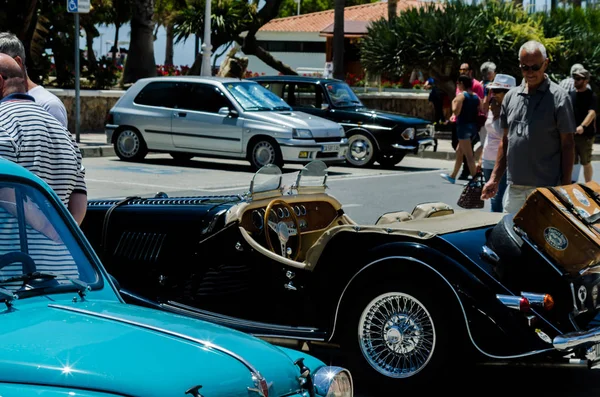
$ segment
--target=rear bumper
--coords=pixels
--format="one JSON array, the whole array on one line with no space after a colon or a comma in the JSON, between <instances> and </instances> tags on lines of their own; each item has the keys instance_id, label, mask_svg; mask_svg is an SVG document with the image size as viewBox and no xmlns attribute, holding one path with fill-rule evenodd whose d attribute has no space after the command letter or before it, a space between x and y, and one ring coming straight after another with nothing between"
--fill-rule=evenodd
<instances>
[{"instance_id":1,"label":"rear bumper","mask_svg":"<svg viewBox=\"0 0 600 397\"><path fill-rule=\"evenodd\" d=\"M552 342L554 348L560 351L568 351L581 346L590 345L588 346L599 344L600 342L600 327L596 327L586 331L579 331L556 336Z\"/></svg>"},{"instance_id":2,"label":"rear bumper","mask_svg":"<svg viewBox=\"0 0 600 397\"><path fill-rule=\"evenodd\" d=\"M112 144L112 137L114 132L118 127L118 125L108 124L106 124L105 127L106 143L108 144Z\"/></svg>"}]
</instances>

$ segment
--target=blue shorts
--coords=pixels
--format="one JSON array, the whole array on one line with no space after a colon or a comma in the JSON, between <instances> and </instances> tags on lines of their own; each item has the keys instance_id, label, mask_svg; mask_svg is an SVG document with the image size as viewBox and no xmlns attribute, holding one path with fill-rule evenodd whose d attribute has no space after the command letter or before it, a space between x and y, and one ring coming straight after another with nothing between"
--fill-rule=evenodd
<instances>
[{"instance_id":1,"label":"blue shorts","mask_svg":"<svg viewBox=\"0 0 600 397\"><path fill-rule=\"evenodd\" d=\"M470 140L475 137L478 132L477 124L475 123L468 123L466 124L457 124L457 136L458 140Z\"/></svg>"}]
</instances>

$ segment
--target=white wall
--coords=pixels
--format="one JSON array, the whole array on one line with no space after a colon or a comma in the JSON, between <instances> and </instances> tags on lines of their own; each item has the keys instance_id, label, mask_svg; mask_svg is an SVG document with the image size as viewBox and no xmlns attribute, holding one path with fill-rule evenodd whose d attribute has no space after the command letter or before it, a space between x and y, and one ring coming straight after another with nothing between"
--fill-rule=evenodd
<instances>
[{"instance_id":1,"label":"white wall","mask_svg":"<svg viewBox=\"0 0 600 397\"><path fill-rule=\"evenodd\" d=\"M324 69L326 58L326 54L324 53L275 52L270 52L274 57L286 64L295 70L299 68L315 68ZM256 40L267 41L289 41L312 42L325 42L327 38L319 36L318 32L258 32L256 36ZM256 73L270 75L277 75L279 72L267 65L255 56L249 55L239 55L243 56L247 56L249 61L247 70Z\"/></svg>"}]
</instances>

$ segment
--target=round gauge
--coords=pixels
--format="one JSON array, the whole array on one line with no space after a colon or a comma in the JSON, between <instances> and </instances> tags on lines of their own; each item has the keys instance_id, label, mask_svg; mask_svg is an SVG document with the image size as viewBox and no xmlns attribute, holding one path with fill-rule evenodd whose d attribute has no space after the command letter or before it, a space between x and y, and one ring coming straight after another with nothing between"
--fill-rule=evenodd
<instances>
[{"instance_id":1,"label":"round gauge","mask_svg":"<svg viewBox=\"0 0 600 397\"><path fill-rule=\"evenodd\" d=\"M297 206L294 206L294 211L297 216L300 216L301 215L301 211L299 207L300 206L295 205Z\"/></svg>"},{"instance_id":2,"label":"round gauge","mask_svg":"<svg viewBox=\"0 0 600 397\"><path fill-rule=\"evenodd\" d=\"M269 215L269 221L276 222L277 222L277 215L274 209L271 209Z\"/></svg>"},{"instance_id":3,"label":"round gauge","mask_svg":"<svg viewBox=\"0 0 600 397\"><path fill-rule=\"evenodd\" d=\"M263 216L260 211L254 210L252 213L252 222L255 227L259 230L262 230L264 224L263 217Z\"/></svg>"},{"instance_id":4,"label":"round gauge","mask_svg":"<svg viewBox=\"0 0 600 397\"><path fill-rule=\"evenodd\" d=\"M306 215L307 213L306 207L303 205L301 205L300 208L301 211L301 215Z\"/></svg>"},{"instance_id":5,"label":"round gauge","mask_svg":"<svg viewBox=\"0 0 600 397\"><path fill-rule=\"evenodd\" d=\"M284 212L282 208L278 208L277 211L277 213L280 219L284 218Z\"/></svg>"},{"instance_id":6,"label":"round gauge","mask_svg":"<svg viewBox=\"0 0 600 397\"><path fill-rule=\"evenodd\" d=\"M287 207L283 208L285 218L290 217L290 213L288 208Z\"/></svg>"}]
</instances>

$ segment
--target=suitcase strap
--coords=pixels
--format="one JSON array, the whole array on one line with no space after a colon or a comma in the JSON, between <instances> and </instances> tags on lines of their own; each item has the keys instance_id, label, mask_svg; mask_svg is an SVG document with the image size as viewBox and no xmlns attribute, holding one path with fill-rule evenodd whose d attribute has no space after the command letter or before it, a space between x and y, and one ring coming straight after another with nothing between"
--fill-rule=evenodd
<instances>
[{"instance_id":1,"label":"suitcase strap","mask_svg":"<svg viewBox=\"0 0 600 397\"><path fill-rule=\"evenodd\" d=\"M553 187L547 187L561 203L575 216L586 225L594 228L598 232L600 232L600 229L593 224L597 223L600 219L600 213L592 215L588 217L584 217L579 213L571 202L566 199L562 193L558 191ZM599 204L600 197L597 193L585 186L584 190ZM594 193L593 195L588 192L588 190Z\"/></svg>"}]
</instances>

